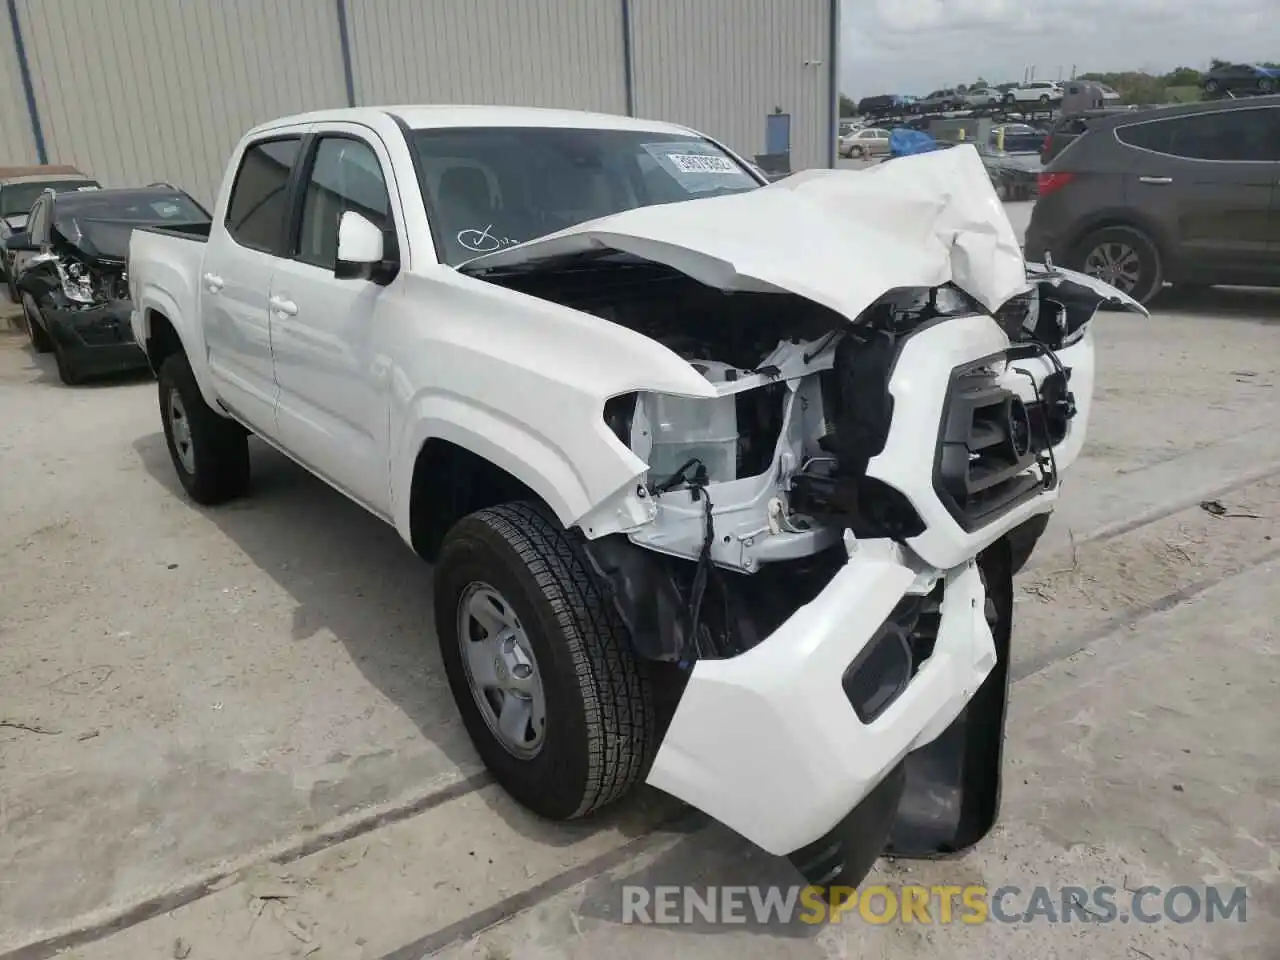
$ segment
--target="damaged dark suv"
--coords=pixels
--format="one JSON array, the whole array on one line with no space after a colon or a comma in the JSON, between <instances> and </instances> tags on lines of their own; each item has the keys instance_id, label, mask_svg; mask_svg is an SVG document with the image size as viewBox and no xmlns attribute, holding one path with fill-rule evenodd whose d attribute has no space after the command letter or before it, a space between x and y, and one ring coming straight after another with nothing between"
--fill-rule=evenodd
<instances>
[{"instance_id":1,"label":"damaged dark suv","mask_svg":"<svg viewBox=\"0 0 1280 960\"><path fill-rule=\"evenodd\" d=\"M144 187L42 195L31 208L25 231L13 234L5 244L15 256L15 281L21 300L26 328L33 350L54 353L60 380L71 386L91 376L147 367L147 357L135 341L130 326L131 305L126 266L130 234L136 226L208 224L209 213L186 193L167 184Z\"/></svg>"}]
</instances>

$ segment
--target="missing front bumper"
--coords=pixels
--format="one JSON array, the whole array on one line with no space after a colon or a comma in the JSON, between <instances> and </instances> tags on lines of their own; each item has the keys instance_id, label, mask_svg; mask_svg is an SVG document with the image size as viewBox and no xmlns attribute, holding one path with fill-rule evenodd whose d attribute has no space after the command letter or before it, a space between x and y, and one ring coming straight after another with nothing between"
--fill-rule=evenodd
<instances>
[{"instance_id":1,"label":"missing front bumper","mask_svg":"<svg viewBox=\"0 0 1280 960\"><path fill-rule=\"evenodd\" d=\"M1009 547L1003 540L980 557L997 662L970 701L938 738L906 755L865 798L826 833L788 856L808 883L826 889L837 886L857 887L881 854L904 858L939 858L963 852L987 836L997 820L1000 800L1002 756L1007 699L1013 597Z\"/></svg>"},{"instance_id":2,"label":"missing front bumper","mask_svg":"<svg viewBox=\"0 0 1280 960\"><path fill-rule=\"evenodd\" d=\"M695 663L648 777L648 782L705 811L769 852L784 856L807 847L835 828L912 752L943 735L996 666L996 642L984 615L985 595L977 565L972 561L942 574L943 596L932 648L907 685L865 723L860 720L843 681L851 665L882 633L882 627L908 592L929 589L918 582L919 571L892 542L859 543L850 559L816 598L801 607L763 642L736 657Z\"/></svg>"}]
</instances>

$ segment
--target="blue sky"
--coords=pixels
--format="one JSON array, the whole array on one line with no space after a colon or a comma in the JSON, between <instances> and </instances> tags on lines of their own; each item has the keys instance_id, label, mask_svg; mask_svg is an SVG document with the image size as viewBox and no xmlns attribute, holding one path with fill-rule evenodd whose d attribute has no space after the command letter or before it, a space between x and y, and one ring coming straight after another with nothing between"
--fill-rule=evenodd
<instances>
[{"instance_id":1,"label":"blue sky","mask_svg":"<svg viewBox=\"0 0 1280 960\"><path fill-rule=\"evenodd\" d=\"M842 90L855 98L887 92L922 94L939 87L971 82L978 74L995 83L1022 79L1025 68L1035 64L1037 79L1067 77L1074 62L1078 71L1142 69L1161 72L1182 65L1206 68L1210 58L1280 61L1280 0L842 0L841 72Z\"/></svg>"}]
</instances>

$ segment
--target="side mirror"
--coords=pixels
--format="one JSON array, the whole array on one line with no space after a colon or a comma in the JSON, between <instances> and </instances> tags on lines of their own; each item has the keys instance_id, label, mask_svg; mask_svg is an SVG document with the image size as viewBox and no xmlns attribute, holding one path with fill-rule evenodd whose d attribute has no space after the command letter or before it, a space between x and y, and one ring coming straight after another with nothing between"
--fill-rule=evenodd
<instances>
[{"instance_id":1,"label":"side mirror","mask_svg":"<svg viewBox=\"0 0 1280 960\"><path fill-rule=\"evenodd\" d=\"M366 217L354 211L344 211L339 219L337 252L334 274L338 279L362 279L385 285L391 281L399 270L398 257L394 250L394 234L389 245L387 235Z\"/></svg>"},{"instance_id":2,"label":"side mirror","mask_svg":"<svg viewBox=\"0 0 1280 960\"><path fill-rule=\"evenodd\" d=\"M31 242L30 234L25 231L21 231L10 235L5 242L6 249L12 252L24 251L29 252L38 251L39 247Z\"/></svg>"}]
</instances>

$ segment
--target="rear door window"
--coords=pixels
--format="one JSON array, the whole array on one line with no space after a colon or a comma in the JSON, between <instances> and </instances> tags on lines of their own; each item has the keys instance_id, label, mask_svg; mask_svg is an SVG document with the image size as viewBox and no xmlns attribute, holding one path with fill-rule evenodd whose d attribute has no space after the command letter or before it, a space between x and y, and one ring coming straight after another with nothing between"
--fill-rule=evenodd
<instances>
[{"instance_id":1,"label":"rear door window","mask_svg":"<svg viewBox=\"0 0 1280 960\"><path fill-rule=\"evenodd\" d=\"M1117 135L1124 144L1191 160L1227 162L1257 162L1280 161L1280 108L1267 107L1207 113L1118 127Z\"/></svg>"},{"instance_id":2,"label":"rear door window","mask_svg":"<svg viewBox=\"0 0 1280 960\"><path fill-rule=\"evenodd\" d=\"M290 137L257 142L245 151L232 189L224 224L234 240L241 245L267 253L279 253L284 243L284 228L287 218L287 197L290 178L300 150L301 137Z\"/></svg>"}]
</instances>

